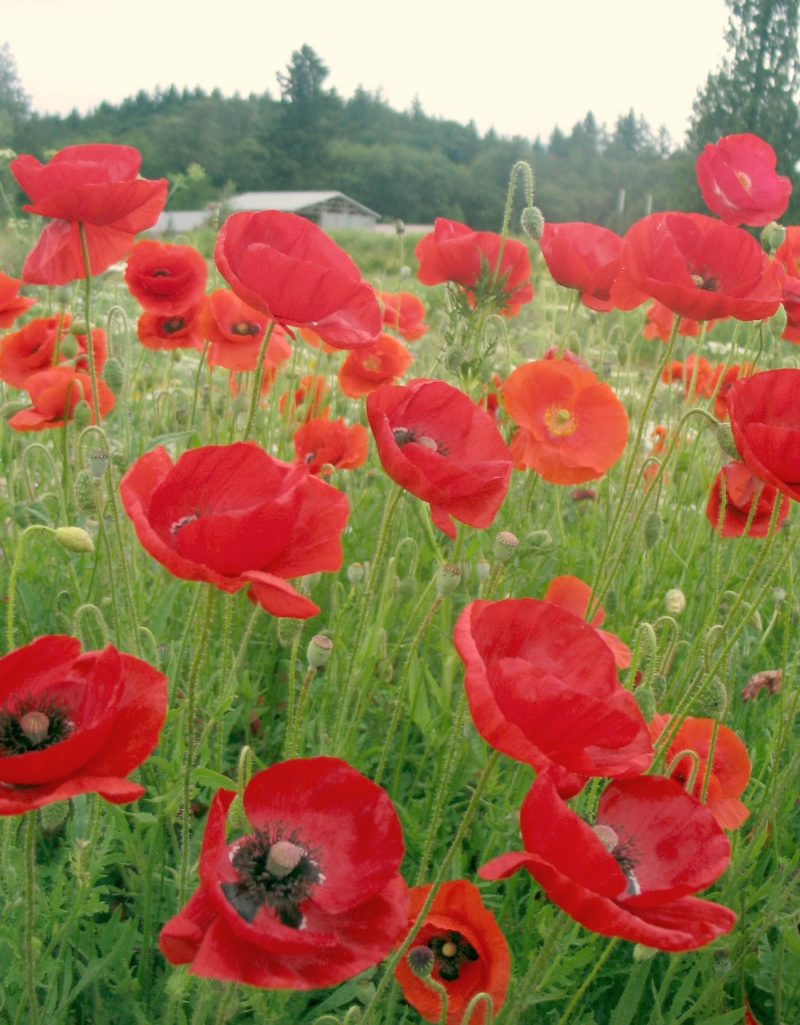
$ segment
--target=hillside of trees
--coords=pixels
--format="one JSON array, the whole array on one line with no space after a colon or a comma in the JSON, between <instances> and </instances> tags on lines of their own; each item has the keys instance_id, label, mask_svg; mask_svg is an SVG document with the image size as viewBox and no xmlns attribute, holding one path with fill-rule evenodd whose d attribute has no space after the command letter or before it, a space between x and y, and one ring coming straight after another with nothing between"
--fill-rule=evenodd
<instances>
[{"instance_id":1,"label":"hillside of trees","mask_svg":"<svg viewBox=\"0 0 800 1025\"><path fill-rule=\"evenodd\" d=\"M8 46L0 48L0 149L32 153L42 159L65 145L98 141L129 144L141 150L145 177L167 177L172 184L168 209L197 209L238 192L280 189L325 189L342 191L386 218L426 224L439 216L465 221L478 230L499 228L510 167L519 159L530 161L536 170L537 204L549 221L587 220L621 232L646 213L663 209L704 210L694 174L694 162L703 145L729 132L758 131L779 153L778 171L792 174L800 157L800 118L796 104L798 60L786 38L797 40L797 0L727 0L731 15L727 38L731 55L695 100L687 150L674 148L664 128L657 133L631 109L607 128L590 112L567 133L557 128L546 141L479 133L475 126L427 116L419 102L406 112L394 111L380 95L360 88L348 99L325 87L329 69L308 45L293 53L285 72L278 75L279 95L223 96L219 90L140 92L117 105L106 102L87 114L43 115L31 111ZM6 172L2 180L12 201L21 199ZM800 216L800 190L795 189L790 219ZM748 98L748 120L744 119L738 91Z\"/></svg>"}]
</instances>

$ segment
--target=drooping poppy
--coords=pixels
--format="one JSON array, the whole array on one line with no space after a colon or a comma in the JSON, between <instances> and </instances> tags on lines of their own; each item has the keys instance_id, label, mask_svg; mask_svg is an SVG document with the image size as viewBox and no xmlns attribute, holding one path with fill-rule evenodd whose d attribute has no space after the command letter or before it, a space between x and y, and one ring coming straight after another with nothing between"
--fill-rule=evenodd
<instances>
[{"instance_id":1,"label":"drooping poppy","mask_svg":"<svg viewBox=\"0 0 800 1025\"><path fill-rule=\"evenodd\" d=\"M727 225L763 226L774 220L779 220L787 209L792 188L790 180L776 173L777 157L772 147L758 136L746 133L721 137L717 143L706 145L696 162L697 181L706 206Z\"/></svg>"},{"instance_id":2,"label":"drooping poppy","mask_svg":"<svg viewBox=\"0 0 800 1025\"><path fill-rule=\"evenodd\" d=\"M402 336L408 343L420 339L428 330L428 325L424 323L426 312L425 307L421 300L409 292L390 293L381 291L378 296L382 306L383 327Z\"/></svg>"},{"instance_id":3,"label":"drooping poppy","mask_svg":"<svg viewBox=\"0 0 800 1025\"><path fill-rule=\"evenodd\" d=\"M646 771L652 760L652 748L645 724L633 695L620 686L612 653L593 627L557 605L532 599L512 599L498 602L474 601L465 608L454 629L454 644L465 666L465 686L472 718L481 736L495 749L542 772L551 772L563 794L570 796L580 790L589 776L629 777Z\"/></svg>"},{"instance_id":4,"label":"drooping poppy","mask_svg":"<svg viewBox=\"0 0 800 1025\"><path fill-rule=\"evenodd\" d=\"M581 619L585 619L592 596L591 587L575 576L563 575L552 579L542 600L565 609ZM590 622L613 655L618 669L627 669L631 663L631 651L617 636L600 629L605 619L605 611L598 605L596 611Z\"/></svg>"},{"instance_id":5,"label":"drooping poppy","mask_svg":"<svg viewBox=\"0 0 800 1025\"><path fill-rule=\"evenodd\" d=\"M353 398L359 398L370 394L382 385L394 383L398 377L402 376L413 361L413 357L398 339L383 333L373 345L351 351L342 364L338 374L339 386L344 395Z\"/></svg>"},{"instance_id":6,"label":"drooping poppy","mask_svg":"<svg viewBox=\"0 0 800 1025\"><path fill-rule=\"evenodd\" d=\"M0 328L6 328L12 325L16 319L37 301L33 298L29 298L17 295L22 281L9 277L0 271Z\"/></svg>"},{"instance_id":7,"label":"drooping poppy","mask_svg":"<svg viewBox=\"0 0 800 1025\"><path fill-rule=\"evenodd\" d=\"M782 303L787 319L787 324L780 338L796 344L800 342L800 277L791 277L786 275L781 277L782 297Z\"/></svg>"},{"instance_id":8,"label":"drooping poppy","mask_svg":"<svg viewBox=\"0 0 800 1025\"><path fill-rule=\"evenodd\" d=\"M787 274L792 277L800 277L800 225L787 226L785 239L775 252L775 258L784 268Z\"/></svg>"},{"instance_id":9,"label":"drooping poppy","mask_svg":"<svg viewBox=\"0 0 800 1025\"><path fill-rule=\"evenodd\" d=\"M202 339L199 322L199 307L194 307L175 314L163 315L145 312L139 318L137 324L137 336L144 347L153 350L198 349L202 347Z\"/></svg>"},{"instance_id":10,"label":"drooping poppy","mask_svg":"<svg viewBox=\"0 0 800 1025\"><path fill-rule=\"evenodd\" d=\"M40 638L0 659L0 815L21 814L83 793L96 793L112 803L125 803L142 797L145 788L126 779L154 750L167 712L167 678L144 661L119 652L111 644L101 651L81 653L79 640L68 636L52 635Z\"/></svg>"},{"instance_id":11,"label":"drooping poppy","mask_svg":"<svg viewBox=\"0 0 800 1025\"><path fill-rule=\"evenodd\" d=\"M761 372L734 382L728 393L728 410L735 443L741 459L753 475L766 484L775 488L794 501L800 501L800 370L780 369Z\"/></svg>"},{"instance_id":12,"label":"drooping poppy","mask_svg":"<svg viewBox=\"0 0 800 1025\"><path fill-rule=\"evenodd\" d=\"M295 431L293 441L297 461L307 466L311 474L324 475L330 472L330 468L341 469L354 469L364 464L368 453L368 432L361 424L346 425L343 419L331 420L322 417L309 420Z\"/></svg>"},{"instance_id":13,"label":"drooping poppy","mask_svg":"<svg viewBox=\"0 0 800 1025\"><path fill-rule=\"evenodd\" d=\"M624 408L610 387L567 359L541 360L518 367L504 382L502 396L507 413L520 429L512 438L511 451L517 466L533 469L547 482L565 485L576 484L600 478L621 456L628 437L628 418Z\"/></svg>"},{"instance_id":14,"label":"drooping poppy","mask_svg":"<svg viewBox=\"0 0 800 1025\"><path fill-rule=\"evenodd\" d=\"M745 231L700 214L668 212L651 215L633 224L624 237L621 258L621 268L612 288L612 299L621 309L631 309L650 298L658 300L678 315L701 321L730 317L743 321L760 320L772 316L780 305L781 292L778 272L754 238Z\"/></svg>"},{"instance_id":15,"label":"drooping poppy","mask_svg":"<svg viewBox=\"0 0 800 1025\"><path fill-rule=\"evenodd\" d=\"M278 211L264 211L256 213L238 213L229 217L222 226L215 249L215 259L221 274L241 299L283 326L311 327L324 341L336 348L347 349L372 344L381 331L381 311L373 289L363 281L356 265L345 252L317 226L303 217Z\"/></svg>"},{"instance_id":16,"label":"drooping poppy","mask_svg":"<svg viewBox=\"0 0 800 1025\"><path fill-rule=\"evenodd\" d=\"M699 396L711 398L715 391L719 372L719 368L715 368L703 357L698 358L691 354L685 361L674 360L665 369L662 374L662 380L666 383L673 381L683 381L685 398L689 400L694 400Z\"/></svg>"},{"instance_id":17,"label":"drooping poppy","mask_svg":"<svg viewBox=\"0 0 800 1025\"><path fill-rule=\"evenodd\" d=\"M448 997L447 1025L460 1025L468 1004L477 993L484 992L491 996L494 1014L503 1006L510 975L510 956L507 942L492 913L484 907L478 887L465 880L455 880L441 885L422 925L414 937L413 947L428 947L435 958L431 977L445 987ZM396 967L395 976L406 1000L427 1022L439 1022L441 1014L441 998L411 971L407 956ZM430 892L431 886L420 886L411 889L408 925L413 925ZM482 1003L469 1020L472 1025L483 1025L486 1019L486 1006Z\"/></svg>"},{"instance_id":18,"label":"drooping poppy","mask_svg":"<svg viewBox=\"0 0 800 1025\"><path fill-rule=\"evenodd\" d=\"M208 446L185 452L174 465L165 448L152 449L133 464L120 483L121 500L143 547L172 574L181 579L205 581L231 594L249 585L249 598L274 616L304 619L319 613L319 608L290 585L287 579L340 568L342 559L340 539L348 517L347 497L308 473L304 466L280 462L251 442L222 446Z\"/></svg>"},{"instance_id":19,"label":"drooping poppy","mask_svg":"<svg viewBox=\"0 0 800 1025\"><path fill-rule=\"evenodd\" d=\"M44 165L31 155L18 156L9 166L19 185L32 201L23 208L27 212L53 219L43 231L35 248L28 254L23 269L23 280L36 284L59 285L84 277L85 269L79 226L84 225L91 275L99 274L128 253L136 234L154 225L166 202L168 183L166 179L150 180L137 177L142 158L133 147L107 144L66 146Z\"/></svg>"},{"instance_id":20,"label":"drooping poppy","mask_svg":"<svg viewBox=\"0 0 800 1025\"><path fill-rule=\"evenodd\" d=\"M199 305L202 300L207 278L207 267L204 257L193 246L169 244L148 240L135 243L128 258L125 274L125 281L132 295L147 312L165 316L178 314L191 307Z\"/></svg>"},{"instance_id":21,"label":"drooping poppy","mask_svg":"<svg viewBox=\"0 0 800 1025\"><path fill-rule=\"evenodd\" d=\"M0 379L17 388L24 388L29 377L33 374L49 368L53 365L57 346L66 334L71 322L70 314L58 314L47 318L36 318L17 331L6 335L0 341Z\"/></svg>"},{"instance_id":22,"label":"drooping poppy","mask_svg":"<svg viewBox=\"0 0 800 1025\"><path fill-rule=\"evenodd\" d=\"M337 985L385 959L407 928L408 890L398 870L403 856L403 840L399 820L386 792L344 762L335 758L320 757L279 762L253 776L243 793L243 809L252 830L228 844L226 818L235 793L220 789L211 803L199 863L199 886L185 907L165 925L160 935L160 950L171 964L188 964L193 975L266 988L303 990Z\"/></svg>"},{"instance_id":23,"label":"drooping poppy","mask_svg":"<svg viewBox=\"0 0 800 1025\"><path fill-rule=\"evenodd\" d=\"M552 277L559 285L579 291L581 300L590 309L606 313L615 307L610 296L611 287L619 269L622 238L610 230L590 223L578 222L552 223L548 221L545 225L540 243L542 254Z\"/></svg>"},{"instance_id":24,"label":"drooping poppy","mask_svg":"<svg viewBox=\"0 0 800 1025\"><path fill-rule=\"evenodd\" d=\"M33 374L27 379L25 387L29 394L32 405L15 413L8 421L10 428L19 431L38 431L62 427L66 421L71 419L77 404L84 399L91 409L91 422L96 423L98 419L93 400L91 380L88 374L75 371L72 367L62 364ZM114 407L115 397L106 384L100 379L97 384L100 407L99 418L105 417Z\"/></svg>"},{"instance_id":25,"label":"drooping poppy","mask_svg":"<svg viewBox=\"0 0 800 1025\"><path fill-rule=\"evenodd\" d=\"M652 775L611 782L600 798L594 827L585 822L560 799L551 780L545 775L537 778L521 807L520 820L524 851L502 854L478 870L481 879L503 879L524 868L535 878L549 898L583 926L595 932L666 951L687 951L703 946L732 930L737 916L727 907L692 896L710 885L729 867L731 845L710 811L672 780Z\"/></svg>"},{"instance_id":26,"label":"drooping poppy","mask_svg":"<svg viewBox=\"0 0 800 1025\"><path fill-rule=\"evenodd\" d=\"M530 279L531 270L527 247L519 241L503 238L495 233L474 231L463 223L437 218L432 232L422 238L414 249L419 265L418 278L424 284L429 286L452 281L464 290L471 304L483 306L508 316L516 316L521 306L533 299L534 294Z\"/></svg>"},{"instance_id":27,"label":"drooping poppy","mask_svg":"<svg viewBox=\"0 0 800 1025\"><path fill-rule=\"evenodd\" d=\"M685 717L666 753L666 765L672 767L670 777L685 788L692 771L693 759L689 756L678 758L685 749L697 755L697 769L691 793L699 802L707 772L712 736L714 737L714 753L707 785L706 804L720 826L725 829L737 829L747 819L749 812L738 798L749 783L751 766L746 747L733 731L709 718ZM667 714L655 715L649 725L651 738L655 744L670 724L671 716Z\"/></svg>"},{"instance_id":28,"label":"drooping poppy","mask_svg":"<svg viewBox=\"0 0 800 1025\"><path fill-rule=\"evenodd\" d=\"M453 518L478 528L485 528L493 521L507 493L512 469L511 456L492 417L462 392L441 381L417 378L405 386L384 385L367 398L367 416L384 470L397 484L430 505L433 523L451 538L457 536Z\"/></svg>"},{"instance_id":29,"label":"drooping poppy","mask_svg":"<svg viewBox=\"0 0 800 1025\"><path fill-rule=\"evenodd\" d=\"M714 376L714 401L713 412L718 419L723 420L728 419L728 394L735 381L741 376L748 376L753 373L754 368L752 364L737 364L729 366L717 365Z\"/></svg>"},{"instance_id":30,"label":"drooping poppy","mask_svg":"<svg viewBox=\"0 0 800 1025\"><path fill-rule=\"evenodd\" d=\"M674 315L670 309L660 302L653 300L646 311L646 321L642 336L648 340L657 338L663 342L668 342L671 337ZM698 337L702 325L699 321L684 317L680 317L677 332L682 337ZM717 321L707 321L706 327L709 332Z\"/></svg>"},{"instance_id":31,"label":"drooping poppy","mask_svg":"<svg viewBox=\"0 0 800 1025\"><path fill-rule=\"evenodd\" d=\"M210 343L206 358L209 366L220 366L235 372L255 370L264 335L270 323L269 316L249 306L231 291L222 288L205 297L199 315L199 323L202 337ZM291 349L283 329L278 325L273 325L265 354L266 365L274 368L291 356Z\"/></svg>"},{"instance_id":32,"label":"drooping poppy","mask_svg":"<svg viewBox=\"0 0 800 1025\"><path fill-rule=\"evenodd\" d=\"M327 416L329 408L325 403L330 390L323 376L309 374L302 377L293 393L285 392L279 400L279 408L282 414L285 413L287 402L292 401L292 420L306 423L310 419Z\"/></svg>"},{"instance_id":33,"label":"drooping poppy","mask_svg":"<svg viewBox=\"0 0 800 1025\"><path fill-rule=\"evenodd\" d=\"M712 486L706 509L706 515L713 528L725 538L746 536L763 538L768 534L779 492L755 477L743 463L732 461L720 470ZM790 508L790 500L781 494L781 503L775 523L775 530L787 519Z\"/></svg>"}]
</instances>

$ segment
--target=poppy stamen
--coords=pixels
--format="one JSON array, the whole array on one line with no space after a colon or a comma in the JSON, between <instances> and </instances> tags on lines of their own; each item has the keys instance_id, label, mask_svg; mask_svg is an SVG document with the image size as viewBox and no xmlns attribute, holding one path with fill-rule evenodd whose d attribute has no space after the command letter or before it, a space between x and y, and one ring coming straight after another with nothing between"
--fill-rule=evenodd
<instances>
[{"instance_id":1,"label":"poppy stamen","mask_svg":"<svg viewBox=\"0 0 800 1025\"><path fill-rule=\"evenodd\" d=\"M183 329L186 325L186 320L181 317L172 317L163 321L161 326L164 333L170 335Z\"/></svg>"},{"instance_id":2,"label":"poppy stamen","mask_svg":"<svg viewBox=\"0 0 800 1025\"><path fill-rule=\"evenodd\" d=\"M544 416L545 424L550 434L559 437L572 435L577 430L578 422L571 411L562 407L552 406L546 411Z\"/></svg>"},{"instance_id":3,"label":"poppy stamen","mask_svg":"<svg viewBox=\"0 0 800 1025\"><path fill-rule=\"evenodd\" d=\"M428 945L434 954L435 966L440 978L445 981L452 982L459 979L462 966L465 961L473 962L479 960L480 955L463 935L454 931L450 931L442 935L434 936L428 941Z\"/></svg>"},{"instance_id":4,"label":"poppy stamen","mask_svg":"<svg viewBox=\"0 0 800 1025\"><path fill-rule=\"evenodd\" d=\"M240 336L256 336L261 330L259 325L250 321L241 321L231 325L230 330L232 334Z\"/></svg>"},{"instance_id":5,"label":"poppy stamen","mask_svg":"<svg viewBox=\"0 0 800 1025\"><path fill-rule=\"evenodd\" d=\"M65 709L31 697L18 704L14 710L9 709L0 711L0 755L6 757L45 749L64 739L72 732L73 726Z\"/></svg>"}]
</instances>

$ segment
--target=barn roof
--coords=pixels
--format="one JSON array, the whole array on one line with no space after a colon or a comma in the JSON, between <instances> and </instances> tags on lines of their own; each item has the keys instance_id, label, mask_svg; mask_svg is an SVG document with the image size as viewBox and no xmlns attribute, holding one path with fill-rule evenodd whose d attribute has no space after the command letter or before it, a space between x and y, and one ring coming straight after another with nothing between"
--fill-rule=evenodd
<instances>
[{"instance_id":1,"label":"barn roof","mask_svg":"<svg viewBox=\"0 0 800 1025\"><path fill-rule=\"evenodd\" d=\"M232 197L224 204L232 211L276 210L299 213L310 208L324 206L342 211L348 210L377 218L379 214L338 191L272 191L268 192L249 192Z\"/></svg>"}]
</instances>

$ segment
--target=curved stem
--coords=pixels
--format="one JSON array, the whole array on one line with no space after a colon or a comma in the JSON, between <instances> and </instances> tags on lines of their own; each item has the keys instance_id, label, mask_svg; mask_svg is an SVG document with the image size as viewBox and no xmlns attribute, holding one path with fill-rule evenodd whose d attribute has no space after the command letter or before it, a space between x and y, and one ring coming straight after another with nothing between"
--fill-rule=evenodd
<instances>
[{"instance_id":1,"label":"curved stem","mask_svg":"<svg viewBox=\"0 0 800 1025\"><path fill-rule=\"evenodd\" d=\"M28 534L38 530L54 534L53 528L42 524L31 524L22 531L17 543L10 573L8 585L8 592L7 615L6 634L7 650L11 651L14 646L14 627L16 583L19 572L22 553L25 539Z\"/></svg>"}]
</instances>

